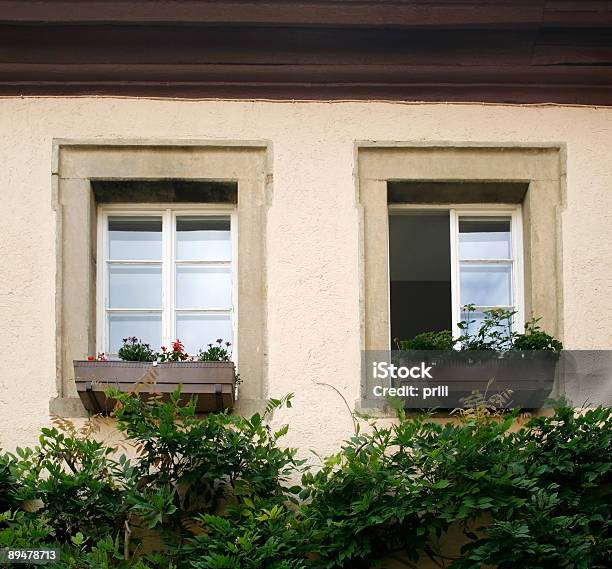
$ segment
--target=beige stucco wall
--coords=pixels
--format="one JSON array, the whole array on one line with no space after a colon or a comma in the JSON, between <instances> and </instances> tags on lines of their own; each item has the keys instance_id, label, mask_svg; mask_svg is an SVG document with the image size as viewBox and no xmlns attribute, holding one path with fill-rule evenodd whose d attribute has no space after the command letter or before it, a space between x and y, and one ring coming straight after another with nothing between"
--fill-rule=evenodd
<instances>
[{"instance_id":1,"label":"beige stucco wall","mask_svg":"<svg viewBox=\"0 0 612 569\"><path fill-rule=\"evenodd\" d=\"M0 98L0 259L0 445L6 448L34 443L38 428L49 421L49 402L55 395L55 314L56 222L52 206L52 152L54 139L111 139L268 141L273 173L271 203L267 225L267 382L272 396L295 392L294 406L277 418L291 422L288 443L326 453L336 450L340 441L350 434L352 422L343 401L333 390L315 382L332 383L352 405L359 396L360 332L359 221L355 177L356 141L555 144L567 145L566 208L562 215L562 273L564 342L568 348L611 348L612 337L612 109L373 103L192 102L101 98Z\"/></svg>"}]
</instances>

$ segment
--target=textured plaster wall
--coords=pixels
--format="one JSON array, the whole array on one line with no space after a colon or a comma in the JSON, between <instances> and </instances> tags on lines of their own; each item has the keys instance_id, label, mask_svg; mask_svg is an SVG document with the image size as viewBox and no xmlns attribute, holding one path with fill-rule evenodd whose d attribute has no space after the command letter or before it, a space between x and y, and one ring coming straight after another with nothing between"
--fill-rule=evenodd
<instances>
[{"instance_id":1,"label":"textured plaster wall","mask_svg":"<svg viewBox=\"0 0 612 569\"><path fill-rule=\"evenodd\" d=\"M0 98L0 260L0 444L6 448L34 443L38 428L49 421L49 400L55 396L55 221L52 206L51 168L53 139L182 139L269 140L273 159L273 194L267 229L268 275L268 377L271 396L295 392L295 406L276 418L292 424L287 443L331 453L351 430L351 419L341 398L331 389L314 382L332 383L352 405L358 397L360 352L359 219L355 191L355 141L434 141L513 143L563 143L567 145L567 198L562 220L564 339L568 348L611 348L612 340L612 109L373 103L198 102L92 98Z\"/></svg>"}]
</instances>

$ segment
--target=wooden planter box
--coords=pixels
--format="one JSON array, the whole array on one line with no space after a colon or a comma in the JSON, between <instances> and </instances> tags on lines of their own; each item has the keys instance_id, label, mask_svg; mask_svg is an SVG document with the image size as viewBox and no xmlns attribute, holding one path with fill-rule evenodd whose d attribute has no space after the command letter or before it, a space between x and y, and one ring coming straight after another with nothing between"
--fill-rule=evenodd
<instances>
[{"instance_id":1,"label":"wooden planter box","mask_svg":"<svg viewBox=\"0 0 612 569\"><path fill-rule=\"evenodd\" d=\"M160 394L166 399L181 384L181 400L187 402L192 396L196 396L196 411L200 413L219 412L233 407L235 398L235 367L233 362L178 362L154 364L147 362L104 361L90 361L74 360L75 379L78 393L87 410L94 413L109 413L114 407L115 401L106 397L104 391L110 386L126 392L137 391L143 398L153 394Z\"/></svg>"},{"instance_id":2,"label":"wooden planter box","mask_svg":"<svg viewBox=\"0 0 612 569\"><path fill-rule=\"evenodd\" d=\"M401 351L400 364L407 365L417 361L423 361L432 366L432 379L426 381L429 387L448 386L453 395L453 400L468 397L475 391L491 396L507 389L512 390L510 406L528 409L540 408L553 391L559 354L551 351L511 351L502 353L485 351L430 352L422 350ZM450 401L443 399L430 400L431 407L443 407ZM410 384L415 382L400 380L399 384Z\"/></svg>"}]
</instances>

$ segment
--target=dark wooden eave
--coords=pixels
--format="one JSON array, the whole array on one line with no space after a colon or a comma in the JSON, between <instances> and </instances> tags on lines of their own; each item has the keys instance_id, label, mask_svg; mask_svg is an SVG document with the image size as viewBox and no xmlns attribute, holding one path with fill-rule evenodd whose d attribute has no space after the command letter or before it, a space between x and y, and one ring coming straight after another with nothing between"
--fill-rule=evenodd
<instances>
[{"instance_id":1,"label":"dark wooden eave","mask_svg":"<svg viewBox=\"0 0 612 569\"><path fill-rule=\"evenodd\" d=\"M416 101L476 101L514 103L612 104L612 1L566 0L286 0L270 1L119 0L0 0L0 95L113 95L212 98L331 99L386 99Z\"/></svg>"}]
</instances>

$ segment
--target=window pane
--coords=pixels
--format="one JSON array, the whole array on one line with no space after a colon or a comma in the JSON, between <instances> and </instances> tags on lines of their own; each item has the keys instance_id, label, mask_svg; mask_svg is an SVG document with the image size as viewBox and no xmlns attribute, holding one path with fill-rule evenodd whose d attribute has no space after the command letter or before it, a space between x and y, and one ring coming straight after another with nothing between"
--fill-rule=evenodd
<instances>
[{"instance_id":1,"label":"window pane","mask_svg":"<svg viewBox=\"0 0 612 569\"><path fill-rule=\"evenodd\" d=\"M117 216L108 218L109 239L109 259L116 260L162 260L162 217L139 217Z\"/></svg>"},{"instance_id":2,"label":"window pane","mask_svg":"<svg viewBox=\"0 0 612 569\"><path fill-rule=\"evenodd\" d=\"M212 267L197 265L177 265L176 270L176 292L177 308L210 308L227 309L231 308L231 297L232 283L230 267Z\"/></svg>"},{"instance_id":3,"label":"window pane","mask_svg":"<svg viewBox=\"0 0 612 569\"><path fill-rule=\"evenodd\" d=\"M479 306L507 306L512 304L512 290L511 265L492 265L476 264L470 265L462 264L460 268L460 299L461 305L473 304Z\"/></svg>"},{"instance_id":4,"label":"window pane","mask_svg":"<svg viewBox=\"0 0 612 569\"><path fill-rule=\"evenodd\" d=\"M452 325L450 226L448 211L420 211L407 213L392 213L389 217L389 245L391 338L408 339L422 332L450 329Z\"/></svg>"},{"instance_id":5,"label":"window pane","mask_svg":"<svg viewBox=\"0 0 612 569\"><path fill-rule=\"evenodd\" d=\"M109 313L108 318L109 353L116 353L121 346L123 338L135 336L144 342L150 344L153 350L158 350L161 343L161 314L149 313Z\"/></svg>"},{"instance_id":6,"label":"window pane","mask_svg":"<svg viewBox=\"0 0 612 569\"><path fill-rule=\"evenodd\" d=\"M205 349L209 343L214 343L217 339L221 339L232 342L232 329L231 318L229 314L204 314L184 313L176 315L176 332L177 336L183 343L187 352L196 355L200 349Z\"/></svg>"},{"instance_id":7,"label":"window pane","mask_svg":"<svg viewBox=\"0 0 612 569\"><path fill-rule=\"evenodd\" d=\"M162 308L162 272L161 265L143 265L111 264L109 268L109 308Z\"/></svg>"},{"instance_id":8,"label":"window pane","mask_svg":"<svg viewBox=\"0 0 612 569\"><path fill-rule=\"evenodd\" d=\"M485 217L479 218L459 217L459 253L460 259L511 259L511 252L510 217Z\"/></svg>"},{"instance_id":9,"label":"window pane","mask_svg":"<svg viewBox=\"0 0 612 569\"><path fill-rule=\"evenodd\" d=\"M181 260L224 261L231 260L232 253L231 248L230 221L229 217L204 217L186 216L177 218L176 249L176 259Z\"/></svg>"}]
</instances>

